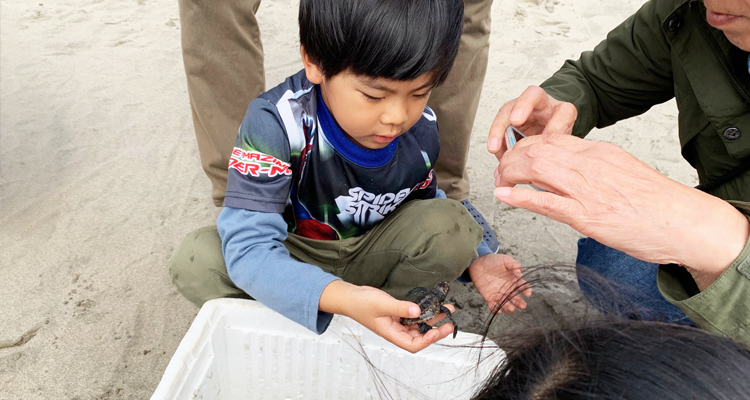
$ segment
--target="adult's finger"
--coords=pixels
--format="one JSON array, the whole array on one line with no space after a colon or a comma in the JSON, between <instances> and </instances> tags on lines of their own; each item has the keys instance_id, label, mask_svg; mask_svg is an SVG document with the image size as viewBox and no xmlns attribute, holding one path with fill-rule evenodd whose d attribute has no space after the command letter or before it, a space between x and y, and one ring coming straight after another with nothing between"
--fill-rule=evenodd
<instances>
[{"instance_id":1,"label":"adult's finger","mask_svg":"<svg viewBox=\"0 0 750 400\"><path fill-rule=\"evenodd\" d=\"M554 106L554 111L547 122L542 133L543 135L558 134L570 135L571 133L577 117L577 109L573 104L565 102L557 102Z\"/></svg>"},{"instance_id":2,"label":"adult's finger","mask_svg":"<svg viewBox=\"0 0 750 400\"><path fill-rule=\"evenodd\" d=\"M550 108L549 97L544 90L537 86L529 86L519 97L505 103L499 110L491 125L488 140L488 151L500 158L506 149L504 138L505 129L510 125L518 127L522 127L528 122L529 118L534 111L543 111L544 114L552 115L552 111ZM541 131L547 121L539 121L541 128L533 130L537 133Z\"/></svg>"},{"instance_id":3,"label":"adult's finger","mask_svg":"<svg viewBox=\"0 0 750 400\"><path fill-rule=\"evenodd\" d=\"M549 192L542 192L524 188L498 187L494 192L497 199L502 202L511 206L526 209L548 217L554 220L570 225L575 223L578 216L582 215L580 209L580 204L574 200L563 197Z\"/></svg>"},{"instance_id":4,"label":"adult's finger","mask_svg":"<svg viewBox=\"0 0 750 400\"><path fill-rule=\"evenodd\" d=\"M518 184L532 184L541 189L551 192L566 195L571 188L576 188L581 177L574 172L577 166L574 153L565 149L542 144L533 144L533 145L515 148L501 160L498 168L499 172L495 182L496 186L514 186ZM531 140L536 138L527 138Z\"/></svg>"},{"instance_id":5,"label":"adult's finger","mask_svg":"<svg viewBox=\"0 0 750 400\"><path fill-rule=\"evenodd\" d=\"M506 150L505 145L504 134L506 129L510 123L509 118L516 100L516 98L504 104L498 111L490 127L487 144L489 153L495 154L499 159L502 155Z\"/></svg>"},{"instance_id":6,"label":"adult's finger","mask_svg":"<svg viewBox=\"0 0 750 400\"><path fill-rule=\"evenodd\" d=\"M597 150L587 157L579 157L579 153L586 152L597 145L601 147L602 143L589 141L566 134L550 134L528 137L523 139L509 152L501 159L496 172L495 186L513 186L517 184L532 184L542 189L567 196L574 190L585 183L585 177L577 172L583 167L580 163L596 159L606 159L606 150Z\"/></svg>"},{"instance_id":7,"label":"adult's finger","mask_svg":"<svg viewBox=\"0 0 750 400\"><path fill-rule=\"evenodd\" d=\"M550 107L550 100L551 98L541 87L533 85L526 88L522 94L517 98L508 118L509 123L516 126L521 126L526 123L533 111L544 111L551 112Z\"/></svg>"},{"instance_id":8,"label":"adult's finger","mask_svg":"<svg viewBox=\"0 0 750 400\"><path fill-rule=\"evenodd\" d=\"M593 146L600 144L600 142L587 140L564 133L553 132L549 132L542 135L537 135L529 136L517 142L516 146L514 146L514 149L522 149L522 148L538 144L549 145L569 151L580 152L587 150ZM547 151L555 151L548 148Z\"/></svg>"}]
</instances>

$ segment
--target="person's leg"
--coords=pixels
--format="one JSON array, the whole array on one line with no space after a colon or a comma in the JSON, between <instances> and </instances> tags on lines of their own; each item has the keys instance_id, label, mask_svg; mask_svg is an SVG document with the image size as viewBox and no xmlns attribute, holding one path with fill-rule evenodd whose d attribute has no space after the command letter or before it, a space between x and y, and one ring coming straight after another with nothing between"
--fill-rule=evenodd
<instances>
[{"instance_id":1,"label":"person's leg","mask_svg":"<svg viewBox=\"0 0 750 400\"><path fill-rule=\"evenodd\" d=\"M640 260L602 244L591 238L583 238L578 241L577 270L579 286L589 302L604 313L614 313L636 319L661 321L682 324L694 324L680 309L662 297L657 286L657 264Z\"/></svg>"},{"instance_id":2,"label":"person's leg","mask_svg":"<svg viewBox=\"0 0 750 400\"><path fill-rule=\"evenodd\" d=\"M200 308L208 300L219 298L238 298L253 299L248 294L234 284L228 274L225 261L223 257L221 239L216 226L212 225L198 229L188 234L176 248L169 262L169 270L172 281L180 293L188 300ZM290 234L291 241L285 241L284 244L290 252L293 259L315 265L330 273L334 273L334 265L339 259L339 246L338 241L323 241L307 239L295 240L296 235Z\"/></svg>"},{"instance_id":3,"label":"person's leg","mask_svg":"<svg viewBox=\"0 0 750 400\"><path fill-rule=\"evenodd\" d=\"M403 298L407 291L416 286L433 287L436 283L446 280L451 282L457 278L477 255L476 249L481 239L482 230L473 220L466 209L452 199L413 201L401 207L364 236L338 241L314 240L290 234L284 244L294 259L314 265L351 283L378 287L398 298ZM221 242L216 226L207 226L188 234L178 246L169 262L169 269L173 283L184 297L199 307L208 300L225 297L240 298L252 298L235 286L228 275L222 253Z\"/></svg>"},{"instance_id":4,"label":"person's leg","mask_svg":"<svg viewBox=\"0 0 750 400\"><path fill-rule=\"evenodd\" d=\"M461 202L468 198L470 188L466 167L470 143L470 139L485 75L487 69L492 0L464 0L464 25L457 57L446 81L432 92L428 104L436 113L439 128L441 151L435 167L439 188L445 192L447 197Z\"/></svg>"},{"instance_id":5,"label":"person's leg","mask_svg":"<svg viewBox=\"0 0 750 400\"><path fill-rule=\"evenodd\" d=\"M447 199L413 201L405 205L368 233L361 240L342 243L342 261L336 265L336 274L350 283L377 287L397 298L404 299L407 292L417 286L430 288L442 281L454 282L477 256L476 249L481 240L482 230L459 202Z\"/></svg>"},{"instance_id":6,"label":"person's leg","mask_svg":"<svg viewBox=\"0 0 750 400\"><path fill-rule=\"evenodd\" d=\"M261 0L179 0L183 57L195 131L202 165L212 184L212 198L216 206L221 206L225 195L229 155L233 147L238 129L243 118L249 102L264 91L263 51L260 39L260 32L255 15Z\"/></svg>"},{"instance_id":7,"label":"person's leg","mask_svg":"<svg viewBox=\"0 0 750 400\"><path fill-rule=\"evenodd\" d=\"M439 188L445 192L447 197L461 202L469 211L474 219L484 230L483 238L492 252L497 252L499 245L494 232L483 216L468 200L470 185L466 168L472 130L487 68L488 58L492 0L464 0L464 25L459 50L452 69L445 83L432 92L428 105L436 112L439 128L441 151L435 166Z\"/></svg>"},{"instance_id":8,"label":"person's leg","mask_svg":"<svg viewBox=\"0 0 750 400\"><path fill-rule=\"evenodd\" d=\"M169 270L173 283L184 297L200 308L206 301L217 298L251 298L245 292L235 286L228 275L222 253L221 242L216 226L208 226L196 230L187 235L175 250L169 262Z\"/></svg>"}]
</instances>

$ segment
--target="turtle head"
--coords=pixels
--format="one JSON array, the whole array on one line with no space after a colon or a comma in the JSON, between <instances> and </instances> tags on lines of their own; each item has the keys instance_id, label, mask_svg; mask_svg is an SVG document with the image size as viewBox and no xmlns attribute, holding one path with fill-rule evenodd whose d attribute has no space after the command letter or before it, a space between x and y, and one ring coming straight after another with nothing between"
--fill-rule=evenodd
<instances>
[{"instance_id":1,"label":"turtle head","mask_svg":"<svg viewBox=\"0 0 750 400\"><path fill-rule=\"evenodd\" d=\"M434 289L442 294L443 300L446 296L450 289L450 284L446 281L444 281L437 284Z\"/></svg>"}]
</instances>

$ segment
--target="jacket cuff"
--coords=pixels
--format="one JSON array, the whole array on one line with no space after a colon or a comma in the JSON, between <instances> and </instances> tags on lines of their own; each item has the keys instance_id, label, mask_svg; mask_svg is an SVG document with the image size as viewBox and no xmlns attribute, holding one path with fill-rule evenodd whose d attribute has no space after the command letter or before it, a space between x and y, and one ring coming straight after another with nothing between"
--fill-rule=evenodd
<instances>
[{"instance_id":1,"label":"jacket cuff","mask_svg":"<svg viewBox=\"0 0 750 400\"><path fill-rule=\"evenodd\" d=\"M658 269L657 284L662 295L669 301L677 306L690 318L706 330L719 333L750 347L750 239L738 257L720 276L716 281L703 291L699 291L690 273L684 268L674 264L660 265Z\"/></svg>"}]
</instances>

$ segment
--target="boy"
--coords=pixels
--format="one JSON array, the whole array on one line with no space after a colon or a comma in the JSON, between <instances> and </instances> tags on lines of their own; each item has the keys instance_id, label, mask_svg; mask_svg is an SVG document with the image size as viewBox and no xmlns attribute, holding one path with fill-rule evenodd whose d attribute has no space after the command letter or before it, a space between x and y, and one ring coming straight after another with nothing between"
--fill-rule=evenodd
<instances>
[{"instance_id":1,"label":"boy","mask_svg":"<svg viewBox=\"0 0 750 400\"><path fill-rule=\"evenodd\" d=\"M185 240L172 261L170 270L181 293L198 305L213 297L253 297L276 311L320 334L326 329L334 313L345 314L406 350L416 351L453 332L450 324L422 335L412 326L399 325L399 317L417 317L420 311L413 303L395 300L415 286L431 287L443 280L453 281L471 264L469 271L486 299L505 282L504 272L521 266L504 256L492 254L482 240L483 231L463 206L438 192L432 167L439 153L436 117L426 105L431 90L445 80L457 52L462 26L463 8L461 0L301 0L299 17L301 53L305 69L251 102L241 126L229 164L229 178L224 207L217 221L223 256L215 254L219 246L214 231L204 231ZM215 271L212 278L194 278L203 271ZM518 297L517 306L526 307Z\"/></svg>"}]
</instances>

